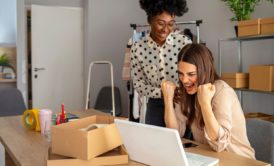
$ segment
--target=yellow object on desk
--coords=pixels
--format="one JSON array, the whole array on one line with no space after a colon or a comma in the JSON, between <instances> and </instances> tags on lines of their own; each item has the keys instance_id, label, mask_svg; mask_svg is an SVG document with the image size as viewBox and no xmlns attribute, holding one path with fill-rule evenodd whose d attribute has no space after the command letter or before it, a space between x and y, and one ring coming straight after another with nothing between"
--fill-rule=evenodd
<instances>
[{"instance_id":1,"label":"yellow object on desk","mask_svg":"<svg viewBox=\"0 0 274 166\"><path fill-rule=\"evenodd\" d=\"M22 119L25 127L32 130L39 131L40 131L39 113L40 110L38 109L32 109L30 110L26 110L23 115Z\"/></svg>"}]
</instances>

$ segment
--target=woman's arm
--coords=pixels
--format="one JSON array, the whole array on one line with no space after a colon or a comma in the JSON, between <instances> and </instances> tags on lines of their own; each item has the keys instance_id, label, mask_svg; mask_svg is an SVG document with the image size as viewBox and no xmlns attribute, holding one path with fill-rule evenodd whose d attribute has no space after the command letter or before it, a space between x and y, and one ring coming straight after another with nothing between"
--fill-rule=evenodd
<instances>
[{"instance_id":1,"label":"woman's arm","mask_svg":"<svg viewBox=\"0 0 274 166\"><path fill-rule=\"evenodd\" d=\"M164 81L161 83L161 87L164 99L165 109L165 113L164 118L166 126L166 127L171 128L177 129L178 130L179 128L175 113L173 104L174 92L176 88L176 85L172 82L168 81Z\"/></svg>"},{"instance_id":2,"label":"woman's arm","mask_svg":"<svg viewBox=\"0 0 274 166\"><path fill-rule=\"evenodd\" d=\"M150 85L147 81L148 78L147 77L144 72L141 64L138 57L140 56L134 51L138 49L135 42L135 44L132 46L130 54L131 58L130 68L131 70L131 78L133 81L134 90L135 88L139 94L142 96L146 96L150 98L160 98L161 96L161 88Z\"/></svg>"},{"instance_id":3,"label":"woman's arm","mask_svg":"<svg viewBox=\"0 0 274 166\"><path fill-rule=\"evenodd\" d=\"M218 139L219 129L220 127L218 122L213 112L211 104L211 101L216 91L215 86L210 83L202 85L201 84L198 88L198 92L197 95L198 99L201 109L202 115L205 125L205 129L208 136L212 141L216 141Z\"/></svg>"}]
</instances>

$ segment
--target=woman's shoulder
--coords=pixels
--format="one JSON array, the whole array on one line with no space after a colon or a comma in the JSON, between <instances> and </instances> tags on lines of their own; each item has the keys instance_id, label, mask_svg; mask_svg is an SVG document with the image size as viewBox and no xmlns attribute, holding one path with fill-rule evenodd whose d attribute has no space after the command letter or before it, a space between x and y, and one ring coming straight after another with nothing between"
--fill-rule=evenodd
<instances>
[{"instance_id":1,"label":"woman's shoulder","mask_svg":"<svg viewBox=\"0 0 274 166\"><path fill-rule=\"evenodd\" d=\"M150 39L146 36L144 37L143 37L140 39L136 41L134 41L131 48L133 48L142 47L142 46L147 44L149 40Z\"/></svg>"},{"instance_id":2,"label":"woman's shoulder","mask_svg":"<svg viewBox=\"0 0 274 166\"><path fill-rule=\"evenodd\" d=\"M175 32L170 33L170 35L172 38L176 38L178 40L187 41L191 41L191 39L187 36L179 32L175 31Z\"/></svg>"},{"instance_id":3,"label":"woman's shoulder","mask_svg":"<svg viewBox=\"0 0 274 166\"><path fill-rule=\"evenodd\" d=\"M218 81L217 79L214 83L214 85L218 87L225 88L230 87L226 82L220 79Z\"/></svg>"},{"instance_id":4,"label":"woman's shoulder","mask_svg":"<svg viewBox=\"0 0 274 166\"><path fill-rule=\"evenodd\" d=\"M225 90L226 91L230 92L234 92L233 88L230 87L225 81L221 80L216 80L214 83L216 91L216 94L220 93L220 92Z\"/></svg>"},{"instance_id":5,"label":"woman's shoulder","mask_svg":"<svg viewBox=\"0 0 274 166\"><path fill-rule=\"evenodd\" d=\"M215 94L213 98L213 101L217 103L221 103L219 102L223 100L233 102L238 99L237 96L237 95L233 88L230 87L225 81L221 80L217 80L214 82L215 88Z\"/></svg>"},{"instance_id":6,"label":"woman's shoulder","mask_svg":"<svg viewBox=\"0 0 274 166\"><path fill-rule=\"evenodd\" d=\"M192 42L191 38L189 36L185 35L183 31L179 30L177 30L171 33L172 38L173 37L175 37L183 41L186 41L187 43Z\"/></svg>"}]
</instances>

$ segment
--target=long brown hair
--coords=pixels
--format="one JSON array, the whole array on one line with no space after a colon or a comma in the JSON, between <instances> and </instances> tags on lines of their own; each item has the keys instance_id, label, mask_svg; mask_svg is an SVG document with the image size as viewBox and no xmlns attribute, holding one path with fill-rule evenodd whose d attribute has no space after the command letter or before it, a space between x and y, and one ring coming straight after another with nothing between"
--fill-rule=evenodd
<instances>
[{"instance_id":1,"label":"long brown hair","mask_svg":"<svg viewBox=\"0 0 274 166\"><path fill-rule=\"evenodd\" d=\"M213 83L220 78L217 74L214 67L214 59L212 54L210 50L205 46L201 44L188 44L181 50L178 56L178 64L183 61L194 65L197 67L198 86L201 85L208 83ZM188 116L188 121L187 125L189 126L193 123L195 116L195 112L198 111L197 115L197 119L199 127L203 128L204 127L204 123L203 118L201 113L201 109L197 99L197 93L192 95L189 95L186 91L181 81L179 79L179 88L176 90L175 95L175 101L179 102L181 106L182 110L182 112L187 118Z\"/></svg>"}]
</instances>

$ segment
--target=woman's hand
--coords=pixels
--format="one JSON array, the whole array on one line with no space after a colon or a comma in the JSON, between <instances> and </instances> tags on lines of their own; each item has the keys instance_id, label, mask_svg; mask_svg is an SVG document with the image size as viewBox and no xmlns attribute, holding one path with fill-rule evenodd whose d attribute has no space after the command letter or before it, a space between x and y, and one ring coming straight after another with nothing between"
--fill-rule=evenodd
<instances>
[{"instance_id":1,"label":"woman's hand","mask_svg":"<svg viewBox=\"0 0 274 166\"><path fill-rule=\"evenodd\" d=\"M161 88L164 98L165 101L173 101L175 89L176 89L176 86L173 82L169 81L163 81L161 84Z\"/></svg>"},{"instance_id":2,"label":"woman's hand","mask_svg":"<svg viewBox=\"0 0 274 166\"><path fill-rule=\"evenodd\" d=\"M164 118L166 126L166 127L171 128L177 129L178 131L178 123L176 118L175 111L173 105L173 100L175 92L176 86L173 82L169 81L164 81L161 83L161 87L164 99L165 107L165 111Z\"/></svg>"},{"instance_id":3,"label":"woman's hand","mask_svg":"<svg viewBox=\"0 0 274 166\"><path fill-rule=\"evenodd\" d=\"M201 110L203 118L205 124L205 128L208 135L210 139L215 141L218 137L219 125L215 116L214 116L211 104L211 101L216 91L215 86L210 83L202 85L201 84L198 88L197 97L198 97L198 101L201 107Z\"/></svg>"},{"instance_id":4,"label":"woman's hand","mask_svg":"<svg viewBox=\"0 0 274 166\"><path fill-rule=\"evenodd\" d=\"M211 104L211 101L214 95L216 90L214 85L210 83L206 83L208 84L200 85L198 88L197 96L198 98L199 103L202 107L202 105Z\"/></svg>"}]
</instances>

